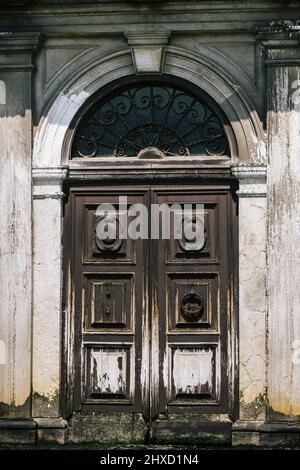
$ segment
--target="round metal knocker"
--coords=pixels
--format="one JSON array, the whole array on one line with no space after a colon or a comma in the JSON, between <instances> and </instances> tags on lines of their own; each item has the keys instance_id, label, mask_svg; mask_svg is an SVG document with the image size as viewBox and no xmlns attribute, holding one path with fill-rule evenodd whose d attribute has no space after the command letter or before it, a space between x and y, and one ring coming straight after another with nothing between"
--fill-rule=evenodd
<instances>
[{"instance_id":1,"label":"round metal knocker","mask_svg":"<svg viewBox=\"0 0 300 470\"><path fill-rule=\"evenodd\" d=\"M183 318L187 321L191 322L195 322L199 320L199 319L202 315L204 310L204 306L202 301L200 297L197 293L191 292L184 296L181 302L181 314Z\"/></svg>"}]
</instances>

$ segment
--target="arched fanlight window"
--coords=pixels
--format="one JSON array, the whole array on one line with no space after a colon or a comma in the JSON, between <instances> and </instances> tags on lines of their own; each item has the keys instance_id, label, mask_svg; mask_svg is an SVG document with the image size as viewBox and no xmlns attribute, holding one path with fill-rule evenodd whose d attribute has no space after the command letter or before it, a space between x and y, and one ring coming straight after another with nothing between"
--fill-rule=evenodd
<instances>
[{"instance_id":1,"label":"arched fanlight window","mask_svg":"<svg viewBox=\"0 0 300 470\"><path fill-rule=\"evenodd\" d=\"M88 107L82 118L78 122L71 149L71 158L93 158L113 157L124 158L129 157L152 158L199 156L222 156L230 158L230 148L229 139L230 127L222 113L207 95L185 81L172 78L134 77L125 84L113 84L98 95Z\"/></svg>"}]
</instances>

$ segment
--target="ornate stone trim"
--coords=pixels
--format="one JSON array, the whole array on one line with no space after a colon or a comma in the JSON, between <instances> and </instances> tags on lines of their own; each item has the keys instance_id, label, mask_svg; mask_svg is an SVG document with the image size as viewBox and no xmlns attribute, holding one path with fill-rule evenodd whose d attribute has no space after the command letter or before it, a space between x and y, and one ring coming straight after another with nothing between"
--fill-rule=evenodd
<instances>
[{"instance_id":1,"label":"ornate stone trim","mask_svg":"<svg viewBox=\"0 0 300 470\"><path fill-rule=\"evenodd\" d=\"M32 170L33 184L33 199L60 199L64 197L64 194L61 190L62 182L66 179L67 175L67 168L35 168Z\"/></svg>"},{"instance_id":2,"label":"ornate stone trim","mask_svg":"<svg viewBox=\"0 0 300 470\"><path fill-rule=\"evenodd\" d=\"M39 32L8 32L0 32L0 52L15 51L19 52L23 51L30 52L38 48L41 36Z\"/></svg>"},{"instance_id":3,"label":"ornate stone trim","mask_svg":"<svg viewBox=\"0 0 300 470\"><path fill-rule=\"evenodd\" d=\"M266 197L267 190L266 189L267 170L266 166L242 165L239 165L231 167L231 173L235 178L239 180L240 187L237 193L239 197Z\"/></svg>"},{"instance_id":4,"label":"ornate stone trim","mask_svg":"<svg viewBox=\"0 0 300 470\"><path fill-rule=\"evenodd\" d=\"M65 179L66 179L68 170L64 167L56 167L58 168L53 167L49 168L33 168L32 172L34 184L41 184L41 182L46 182L49 184L50 181L59 182Z\"/></svg>"},{"instance_id":5,"label":"ornate stone trim","mask_svg":"<svg viewBox=\"0 0 300 470\"><path fill-rule=\"evenodd\" d=\"M266 55L265 64L270 67L300 66L300 24L299 20L293 21L287 20L285 21L279 21L270 23L269 27L258 28L258 39L265 51Z\"/></svg>"}]
</instances>

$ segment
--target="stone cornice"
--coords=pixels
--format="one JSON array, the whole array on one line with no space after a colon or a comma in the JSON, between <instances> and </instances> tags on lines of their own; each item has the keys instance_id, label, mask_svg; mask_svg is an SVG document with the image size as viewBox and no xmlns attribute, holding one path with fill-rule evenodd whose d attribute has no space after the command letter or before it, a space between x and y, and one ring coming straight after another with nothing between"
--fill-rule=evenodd
<instances>
[{"instance_id":1,"label":"stone cornice","mask_svg":"<svg viewBox=\"0 0 300 470\"><path fill-rule=\"evenodd\" d=\"M267 169L265 165L252 165L242 164L239 164L231 166L231 172L233 176L240 180L254 180L258 182L266 182L266 179Z\"/></svg>"},{"instance_id":2,"label":"stone cornice","mask_svg":"<svg viewBox=\"0 0 300 470\"><path fill-rule=\"evenodd\" d=\"M280 33L282 34L286 33L290 33L299 32L300 30L300 20L296 19L298 20L293 20L275 21L271 22L269 26L263 27L258 30L263 34L270 35L276 33L276 34Z\"/></svg>"},{"instance_id":3,"label":"stone cornice","mask_svg":"<svg viewBox=\"0 0 300 470\"><path fill-rule=\"evenodd\" d=\"M25 32L0 32L0 70L5 71L19 71L30 70L34 68L32 59L39 46L41 34L34 32L29 33Z\"/></svg>"},{"instance_id":4,"label":"stone cornice","mask_svg":"<svg viewBox=\"0 0 300 470\"><path fill-rule=\"evenodd\" d=\"M235 4L238 9L249 11L260 9L283 9L288 10L294 8L300 7L300 1L294 0L288 7L285 0L251 0L247 2L234 0L147 0L103 0L99 3L94 0L60 0L58 3L58 0L1 0L1 8L14 9L21 7L35 7L42 9L47 7L62 8L85 8L99 6L104 6L108 8L113 7L117 8L121 7L136 8L139 3L144 8L151 8L155 4L160 4L158 6L174 8L181 7L182 5L190 7L192 9L198 8L218 10L221 9L231 9Z\"/></svg>"},{"instance_id":5,"label":"stone cornice","mask_svg":"<svg viewBox=\"0 0 300 470\"><path fill-rule=\"evenodd\" d=\"M0 53L6 53L4 54L13 53L32 53L38 48L40 40L40 33L36 32L0 32Z\"/></svg>"},{"instance_id":6,"label":"stone cornice","mask_svg":"<svg viewBox=\"0 0 300 470\"><path fill-rule=\"evenodd\" d=\"M64 167L59 167L55 168L32 168L33 186L33 200L44 199L61 199L64 197L64 193L61 190L63 181L67 178L67 169Z\"/></svg>"},{"instance_id":7,"label":"stone cornice","mask_svg":"<svg viewBox=\"0 0 300 470\"><path fill-rule=\"evenodd\" d=\"M33 168L32 171L33 180L35 185L56 183L59 184L66 178L67 174L67 168L63 167L51 168L45 167L47 168Z\"/></svg>"},{"instance_id":8,"label":"stone cornice","mask_svg":"<svg viewBox=\"0 0 300 470\"><path fill-rule=\"evenodd\" d=\"M36 0L21 7L6 7L1 1L0 9L3 13L0 17L0 22L5 30L9 17L9 24L19 29L25 17L32 28L39 28L46 34L63 34L68 33L67 26L71 27L69 33L74 33L74 26L84 34L88 25L91 32L99 31L94 25L101 26L101 33L119 33L124 31L124 25L159 24L164 24L173 31L180 31L188 34L209 31L248 31L252 33L256 25L265 25L272 13L274 19L282 20L285 16L289 18L299 18L300 8L300 1L295 0L287 6L285 0L260 0L254 1L218 0L162 1L158 2L150 1L102 0L102 2L94 2L87 0L54 1L48 0ZM242 16L248 13L252 14L247 20ZM133 15L129 22L128 15ZM66 21L61 21L62 17Z\"/></svg>"},{"instance_id":9,"label":"stone cornice","mask_svg":"<svg viewBox=\"0 0 300 470\"><path fill-rule=\"evenodd\" d=\"M237 192L239 198L260 197L266 197L266 188L267 170L266 166L249 165L237 164L239 165L232 166L231 169L232 176L239 180L239 189Z\"/></svg>"},{"instance_id":10,"label":"stone cornice","mask_svg":"<svg viewBox=\"0 0 300 470\"><path fill-rule=\"evenodd\" d=\"M268 27L258 28L258 40L264 49L266 57L265 63L269 66L296 66L300 65L300 21L298 20L292 21L289 20L283 21L272 22Z\"/></svg>"},{"instance_id":11,"label":"stone cornice","mask_svg":"<svg viewBox=\"0 0 300 470\"><path fill-rule=\"evenodd\" d=\"M170 35L170 31L162 28L158 28L155 30L152 26L149 31L145 30L141 31L135 29L126 31L125 30L124 35L127 39L129 45L135 45L133 46L140 45L138 46L147 45L162 45L167 44Z\"/></svg>"}]
</instances>

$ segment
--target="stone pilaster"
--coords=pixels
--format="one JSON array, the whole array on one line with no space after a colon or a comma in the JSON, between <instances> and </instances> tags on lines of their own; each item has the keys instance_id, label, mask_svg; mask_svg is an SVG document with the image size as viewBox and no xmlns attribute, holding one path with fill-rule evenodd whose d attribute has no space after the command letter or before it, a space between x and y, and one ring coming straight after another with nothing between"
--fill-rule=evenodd
<instances>
[{"instance_id":1,"label":"stone pilaster","mask_svg":"<svg viewBox=\"0 0 300 470\"><path fill-rule=\"evenodd\" d=\"M265 366L266 358L266 240L267 215L266 192L266 167L251 165L239 165L232 168L232 173L239 181L238 195L239 199L239 391L240 395L239 400L240 404L239 415L240 420L253 422L265 420L266 396Z\"/></svg>"},{"instance_id":2,"label":"stone pilaster","mask_svg":"<svg viewBox=\"0 0 300 470\"><path fill-rule=\"evenodd\" d=\"M33 63L32 57L38 46L39 35L34 33L6 33L0 33L0 123L1 161L0 196L1 204L0 227L0 387L0 417L16 418L21 417L26 418L30 416L31 366L32 269L31 194L31 163L32 129L31 95Z\"/></svg>"},{"instance_id":3,"label":"stone pilaster","mask_svg":"<svg viewBox=\"0 0 300 470\"><path fill-rule=\"evenodd\" d=\"M268 421L300 421L300 363L296 360L299 356L300 324L300 154L300 26L289 21L275 24L259 33L259 37L265 52L266 64L268 68L268 118L267 122L268 128L268 243L267 252L268 266L267 283L268 305Z\"/></svg>"},{"instance_id":4,"label":"stone pilaster","mask_svg":"<svg viewBox=\"0 0 300 470\"><path fill-rule=\"evenodd\" d=\"M39 418L49 418L58 417L60 412L60 386L62 331L62 271L61 267L62 251L62 183L66 175L66 168L33 168L33 175L33 359L32 382L32 416Z\"/></svg>"}]
</instances>

